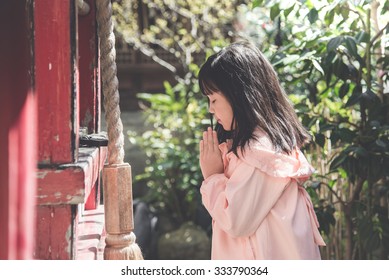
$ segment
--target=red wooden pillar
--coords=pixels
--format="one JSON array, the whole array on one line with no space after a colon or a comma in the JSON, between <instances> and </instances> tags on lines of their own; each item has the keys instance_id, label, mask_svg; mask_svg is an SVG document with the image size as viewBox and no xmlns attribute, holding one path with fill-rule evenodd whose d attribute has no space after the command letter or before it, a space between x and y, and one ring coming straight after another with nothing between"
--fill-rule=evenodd
<instances>
[{"instance_id":1,"label":"red wooden pillar","mask_svg":"<svg viewBox=\"0 0 389 280\"><path fill-rule=\"evenodd\" d=\"M74 255L73 243L77 228L77 204L64 201L65 196L72 202L74 192L67 190L75 188L72 179L67 177L72 172L58 166L62 164L73 164L78 158L79 105L78 88L77 43L77 14L74 0L63 0L59 1L45 0L35 0L34 7L36 87L38 99L38 118L39 122L38 143L38 161L39 165L38 180L37 243L35 254L35 258L42 259L71 259ZM45 183L48 179L50 183Z\"/></svg>"},{"instance_id":2,"label":"red wooden pillar","mask_svg":"<svg viewBox=\"0 0 389 280\"><path fill-rule=\"evenodd\" d=\"M36 87L38 95L39 141L38 159L40 164L55 164L72 162L77 158L78 140L78 109L79 105L78 92L76 29L77 23L75 0L54 1L50 0L36 0L34 13L35 19L35 50L36 72Z\"/></svg>"},{"instance_id":3,"label":"red wooden pillar","mask_svg":"<svg viewBox=\"0 0 389 280\"><path fill-rule=\"evenodd\" d=\"M0 3L0 36L1 40L0 47L0 134L0 219L1 223L0 230L0 259L32 259L35 236L35 208L36 186L35 172L36 168L36 129L37 125L36 114L36 98L33 85L33 56L32 29L33 25L32 12L32 1L28 0L21 1L3 0Z\"/></svg>"}]
</instances>

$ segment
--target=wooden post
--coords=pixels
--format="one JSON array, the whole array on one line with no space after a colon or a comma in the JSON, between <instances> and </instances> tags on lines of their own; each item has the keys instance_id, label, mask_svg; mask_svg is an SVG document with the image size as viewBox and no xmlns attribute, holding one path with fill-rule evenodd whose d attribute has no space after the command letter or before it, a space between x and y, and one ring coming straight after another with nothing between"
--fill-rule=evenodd
<instances>
[{"instance_id":1,"label":"wooden post","mask_svg":"<svg viewBox=\"0 0 389 280\"><path fill-rule=\"evenodd\" d=\"M103 170L104 201L105 211L105 227L107 234L105 239L106 245L104 252L104 259L113 260L119 259L130 260L143 259L139 248L135 242L136 238L133 232L132 232L134 228L132 206L132 193L131 166L127 163L116 165L107 165Z\"/></svg>"}]
</instances>

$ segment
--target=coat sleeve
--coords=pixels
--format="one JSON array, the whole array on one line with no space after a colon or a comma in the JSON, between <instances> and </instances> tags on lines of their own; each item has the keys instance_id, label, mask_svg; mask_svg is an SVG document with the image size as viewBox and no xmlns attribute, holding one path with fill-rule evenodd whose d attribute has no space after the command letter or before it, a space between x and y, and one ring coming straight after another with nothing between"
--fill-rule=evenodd
<instances>
[{"instance_id":1,"label":"coat sleeve","mask_svg":"<svg viewBox=\"0 0 389 280\"><path fill-rule=\"evenodd\" d=\"M267 174L257 168L242 161L241 160L229 179L223 174L215 174L206 179L203 183L200 189L202 196L203 203L213 219L223 230L233 237L242 237L252 235L257 229L282 194L290 178L274 177Z\"/></svg>"}]
</instances>

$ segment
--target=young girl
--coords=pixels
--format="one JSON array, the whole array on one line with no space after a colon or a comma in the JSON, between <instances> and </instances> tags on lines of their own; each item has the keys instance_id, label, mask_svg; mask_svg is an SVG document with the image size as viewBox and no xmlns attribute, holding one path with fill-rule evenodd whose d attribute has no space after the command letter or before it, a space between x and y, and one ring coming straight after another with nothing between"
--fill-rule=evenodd
<instances>
[{"instance_id":1,"label":"young girl","mask_svg":"<svg viewBox=\"0 0 389 280\"><path fill-rule=\"evenodd\" d=\"M200 189L204 205L213 219L212 259L321 259L318 245L326 246L318 229L319 225L309 195L301 184L312 174L313 170L299 148L311 138L299 121L290 102L280 85L275 71L260 51L248 42L234 43L208 58L199 73L199 83L201 90L209 99L209 111L217 121L216 132L209 128L204 133L200 145L200 164L204 180Z\"/></svg>"}]
</instances>

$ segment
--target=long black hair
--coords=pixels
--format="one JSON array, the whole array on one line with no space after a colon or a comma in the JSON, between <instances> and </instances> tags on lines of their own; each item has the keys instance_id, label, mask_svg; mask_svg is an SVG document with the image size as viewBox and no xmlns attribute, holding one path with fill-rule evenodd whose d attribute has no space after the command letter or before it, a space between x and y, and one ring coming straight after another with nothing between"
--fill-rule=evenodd
<instances>
[{"instance_id":1,"label":"long black hair","mask_svg":"<svg viewBox=\"0 0 389 280\"><path fill-rule=\"evenodd\" d=\"M237 148L240 147L244 149L251 139L255 138L254 131L259 128L267 133L276 151L291 153L296 147L300 147L310 140L310 136L299 120L290 101L279 83L278 77L271 64L260 51L252 43L244 41L233 43L217 53L210 56L202 66L199 73L199 85L203 95L209 95L219 91L227 98L232 107L233 113L233 123L231 123L231 132L227 131L220 125L216 126L219 142L223 142L228 138L232 139L231 151L237 154Z\"/></svg>"}]
</instances>

